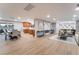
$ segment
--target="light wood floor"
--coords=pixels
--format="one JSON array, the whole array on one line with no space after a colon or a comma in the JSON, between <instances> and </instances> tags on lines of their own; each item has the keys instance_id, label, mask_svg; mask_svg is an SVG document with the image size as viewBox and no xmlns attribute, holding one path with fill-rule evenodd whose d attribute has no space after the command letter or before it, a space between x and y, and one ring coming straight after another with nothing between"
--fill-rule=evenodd
<instances>
[{"instance_id":1,"label":"light wood floor","mask_svg":"<svg viewBox=\"0 0 79 59\"><path fill-rule=\"evenodd\" d=\"M23 34L21 39L20 39L13 41L2 41L0 44L0 54L3 55L3 54L8 55L70 55L79 54L79 47L77 45L71 44L66 43L53 40L48 39L47 37L39 38L33 38L31 35L27 34Z\"/></svg>"}]
</instances>

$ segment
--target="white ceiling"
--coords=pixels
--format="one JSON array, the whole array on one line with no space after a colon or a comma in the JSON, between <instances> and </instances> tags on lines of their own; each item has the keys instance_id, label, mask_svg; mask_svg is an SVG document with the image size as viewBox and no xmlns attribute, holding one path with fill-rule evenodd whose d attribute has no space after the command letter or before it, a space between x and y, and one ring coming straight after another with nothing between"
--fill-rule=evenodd
<instances>
[{"instance_id":1,"label":"white ceiling","mask_svg":"<svg viewBox=\"0 0 79 59\"><path fill-rule=\"evenodd\" d=\"M60 3L41 3L33 4L32 2L32 5L34 5L34 8L29 11L25 11L24 8L29 4L25 3L15 3L17 4L13 3L3 3L5 4L1 3L3 4L0 3L0 16L4 17L8 17L6 18L11 17L9 18L15 17L19 17L24 18L25 17L29 17L34 19L35 18L44 18L44 20L49 13L50 17L50 18L46 20L53 21L52 17L53 19L54 17L58 20L71 20L73 15L74 14L75 14L79 15L79 12L77 12L75 11L76 5L77 4L71 3L62 3L64 4Z\"/></svg>"}]
</instances>

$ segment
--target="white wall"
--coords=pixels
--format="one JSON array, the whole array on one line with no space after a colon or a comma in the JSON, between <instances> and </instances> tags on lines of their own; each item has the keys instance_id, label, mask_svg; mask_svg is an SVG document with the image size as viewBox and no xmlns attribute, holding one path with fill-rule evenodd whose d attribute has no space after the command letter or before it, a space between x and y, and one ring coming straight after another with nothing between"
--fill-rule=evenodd
<instances>
[{"instance_id":1,"label":"white wall","mask_svg":"<svg viewBox=\"0 0 79 59\"><path fill-rule=\"evenodd\" d=\"M38 27L38 20L35 20L35 30L36 30L40 29Z\"/></svg>"},{"instance_id":2,"label":"white wall","mask_svg":"<svg viewBox=\"0 0 79 59\"><path fill-rule=\"evenodd\" d=\"M43 30L44 26L43 25L43 21L39 20L41 21L37 20L35 20L35 29L40 31Z\"/></svg>"},{"instance_id":3,"label":"white wall","mask_svg":"<svg viewBox=\"0 0 79 59\"><path fill-rule=\"evenodd\" d=\"M51 23L44 21L44 22L41 20L35 20L35 29L38 30L51 30Z\"/></svg>"},{"instance_id":4,"label":"white wall","mask_svg":"<svg viewBox=\"0 0 79 59\"><path fill-rule=\"evenodd\" d=\"M44 30L50 30L51 29L50 26L51 24L47 22L44 22Z\"/></svg>"},{"instance_id":5,"label":"white wall","mask_svg":"<svg viewBox=\"0 0 79 59\"><path fill-rule=\"evenodd\" d=\"M76 23L76 31L79 32L79 20L77 20Z\"/></svg>"},{"instance_id":6,"label":"white wall","mask_svg":"<svg viewBox=\"0 0 79 59\"><path fill-rule=\"evenodd\" d=\"M20 31L23 31L23 24L21 23L14 23L14 29L16 29Z\"/></svg>"},{"instance_id":7,"label":"white wall","mask_svg":"<svg viewBox=\"0 0 79 59\"><path fill-rule=\"evenodd\" d=\"M38 24L39 30L44 30L44 28L43 21L39 21L38 23L40 24Z\"/></svg>"},{"instance_id":8,"label":"white wall","mask_svg":"<svg viewBox=\"0 0 79 59\"><path fill-rule=\"evenodd\" d=\"M56 32L56 23L52 23L51 26L51 30L55 30L53 31Z\"/></svg>"}]
</instances>

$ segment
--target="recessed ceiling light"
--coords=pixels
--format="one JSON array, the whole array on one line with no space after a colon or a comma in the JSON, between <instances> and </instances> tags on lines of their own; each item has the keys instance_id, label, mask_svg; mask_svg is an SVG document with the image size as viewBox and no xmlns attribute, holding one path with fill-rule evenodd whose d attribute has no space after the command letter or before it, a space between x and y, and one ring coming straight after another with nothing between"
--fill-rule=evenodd
<instances>
[{"instance_id":1,"label":"recessed ceiling light","mask_svg":"<svg viewBox=\"0 0 79 59\"><path fill-rule=\"evenodd\" d=\"M54 22L56 19L57 18L53 18Z\"/></svg>"},{"instance_id":2,"label":"recessed ceiling light","mask_svg":"<svg viewBox=\"0 0 79 59\"><path fill-rule=\"evenodd\" d=\"M18 19L21 19L21 17L18 17Z\"/></svg>"},{"instance_id":3,"label":"recessed ceiling light","mask_svg":"<svg viewBox=\"0 0 79 59\"><path fill-rule=\"evenodd\" d=\"M48 14L47 17L48 18L51 16Z\"/></svg>"},{"instance_id":4,"label":"recessed ceiling light","mask_svg":"<svg viewBox=\"0 0 79 59\"><path fill-rule=\"evenodd\" d=\"M74 18L78 16L77 15L73 15Z\"/></svg>"}]
</instances>

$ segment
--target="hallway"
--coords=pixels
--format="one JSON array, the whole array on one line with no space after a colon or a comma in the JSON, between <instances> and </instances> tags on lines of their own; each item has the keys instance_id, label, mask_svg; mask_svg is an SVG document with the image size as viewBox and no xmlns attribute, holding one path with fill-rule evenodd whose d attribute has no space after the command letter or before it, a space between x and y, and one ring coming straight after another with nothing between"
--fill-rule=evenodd
<instances>
[{"instance_id":1,"label":"hallway","mask_svg":"<svg viewBox=\"0 0 79 59\"><path fill-rule=\"evenodd\" d=\"M73 44L74 45L66 43L60 41L52 40L51 40L46 37L39 38L35 38L28 34L23 34L21 39L20 39L13 41L8 41L10 40L6 41L2 41L0 44L0 54L4 54L8 55L6 54L11 55L26 55L24 54L29 55L63 55L61 54L66 55L68 55L72 54L70 55L75 54L79 54L79 47L78 46Z\"/></svg>"}]
</instances>

